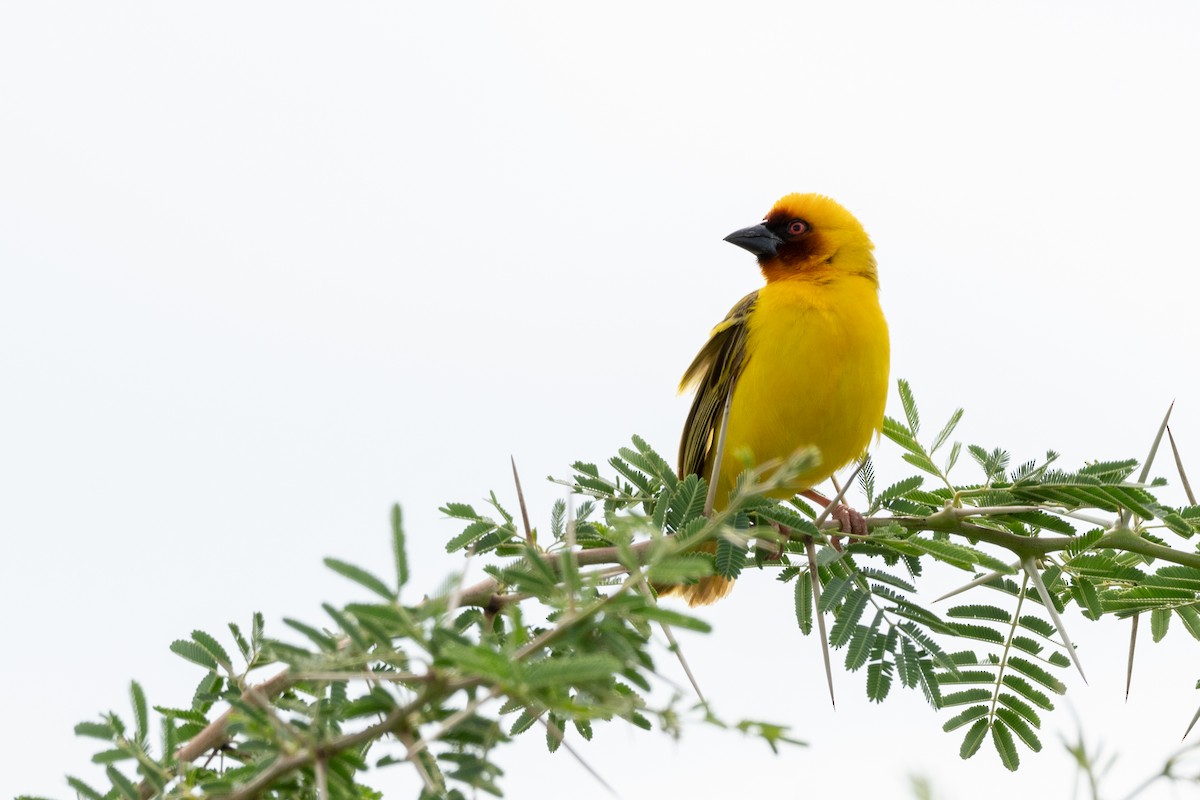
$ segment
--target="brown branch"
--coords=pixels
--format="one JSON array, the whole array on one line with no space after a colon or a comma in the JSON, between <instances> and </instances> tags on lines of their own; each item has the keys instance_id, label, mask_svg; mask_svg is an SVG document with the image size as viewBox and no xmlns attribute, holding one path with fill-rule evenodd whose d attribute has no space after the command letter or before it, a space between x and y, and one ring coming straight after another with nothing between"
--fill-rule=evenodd
<instances>
[{"instance_id":1,"label":"brown branch","mask_svg":"<svg viewBox=\"0 0 1200 800\"><path fill-rule=\"evenodd\" d=\"M912 532L929 531L947 532L1007 549L1022 559L1041 556L1065 550L1078 540L1070 536L1030 537L983 527L969 521L954 509L945 509L927 517L873 517L865 519L869 529L897 524ZM1173 563L1200 568L1200 554L1181 551L1143 539L1127 527L1106 532L1094 546L1127 551ZM628 569L627 560L631 558L638 564L645 564L650 552L662 540L652 539L621 547L594 548L576 551L570 555L578 567L615 564ZM506 604L528 599L527 593L509 593L496 579L488 579L461 589L457 598L457 606L473 606L496 610ZM234 712L231 708L175 752L176 762L185 763L227 743L226 729ZM297 754L280 760L271 769L274 777L309 761L321 754L328 755L331 747L351 746L389 730L397 722L389 716L382 722L363 731L330 743L315 754ZM284 670L266 681L246 689L244 697L262 707L269 705L270 699L306 677ZM538 554L552 570L560 570L562 552L543 552ZM531 642L529 646L542 646L562 631L557 626ZM598 605L570 615L569 622L573 623L598 610ZM139 788L142 797L151 797L155 791L144 782ZM828 521L822 527L833 532L839 524ZM229 797L252 796L243 790ZM421 605L427 605L445 598L431 598ZM455 681L453 688L461 688L466 683Z\"/></svg>"},{"instance_id":2,"label":"brown branch","mask_svg":"<svg viewBox=\"0 0 1200 800\"><path fill-rule=\"evenodd\" d=\"M425 691L417 696L411 703L392 710L382 721L355 733L346 735L315 748L306 750L278 759L272 765L235 791L223 796L225 800L250 800L266 789L278 778L319 759L326 759L342 751L381 737L386 734L407 727L408 718L427 703L429 692Z\"/></svg>"}]
</instances>

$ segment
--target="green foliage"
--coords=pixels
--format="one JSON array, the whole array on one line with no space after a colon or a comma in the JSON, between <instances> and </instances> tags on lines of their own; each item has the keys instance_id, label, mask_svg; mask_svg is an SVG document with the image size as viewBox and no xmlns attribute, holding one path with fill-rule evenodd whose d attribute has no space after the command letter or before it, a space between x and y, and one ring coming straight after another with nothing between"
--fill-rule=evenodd
<instances>
[{"instance_id":1,"label":"green foliage","mask_svg":"<svg viewBox=\"0 0 1200 800\"><path fill-rule=\"evenodd\" d=\"M137 682L130 685L131 715L109 712L75 730L102 743L93 761L105 769L103 789L69 776L70 789L80 797L298 797L376 798L368 772L396 767L414 770L429 797L500 796L502 746L537 729L552 753L603 736L606 728L623 724L678 735L689 710L655 687L656 661L670 656L671 628L710 632L702 617L659 602L655 589L716 575L746 579L763 570L790 584L800 634L824 633L844 670L860 674L868 699L883 703L897 689L918 691L958 740L962 758L989 746L1007 768L1017 770L1023 752L1042 750L1041 726L1067 688L1075 653L1061 616L1073 604L1088 621L1148 613L1154 642L1175 630L1200 639L1200 555L1184 541L1200 528L1200 507L1170 508L1157 498L1158 481L1130 480L1138 466L1133 460L1098 461L1063 471L1054 452L1017 464L1005 449L952 441L963 410L955 410L925 446L914 392L900 382L903 421L887 417L882 431L917 472L883 481L869 462L858 477L868 508L868 534L838 542L824 517L799 498L774 499L813 463L811 454L743 473L730 496L710 517L703 514L708 487L702 476L680 476L640 437L607 461L607 470L579 461L564 484L573 494L549 509L549 542L526 530L492 492L483 512L466 503L448 503L440 510L464 524L447 541L446 550L476 557L487 579L465 586L460 576L420 603L401 601L411 577L399 507L391 515L392 575L383 576L333 557L326 566L362 589L367 599L340 607L324 604L322 621L283 620L292 635L285 640L266 637L262 616L253 615L248 635L231 623L228 641L198 630L170 648L202 671L192 699L170 706L150 706ZM778 722L723 723L701 703L692 718L757 737L773 749L795 741ZM922 596L922 580L939 573L969 572L954 604L939 606ZM273 665L276 675L257 685L247 673Z\"/></svg>"}]
</instances>

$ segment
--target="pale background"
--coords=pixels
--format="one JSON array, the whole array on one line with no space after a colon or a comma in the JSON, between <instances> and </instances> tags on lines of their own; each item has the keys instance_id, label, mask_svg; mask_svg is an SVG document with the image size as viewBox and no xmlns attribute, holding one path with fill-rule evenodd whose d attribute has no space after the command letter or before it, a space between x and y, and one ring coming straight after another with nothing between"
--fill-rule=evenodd
<instances>
[{"instance_id":1,"label":"pale background","mask_svg":"<svg viewBox=\"0 0 1200 800\"><path fill-rule=\"evenodd\" d=\"M141 680L153 704L184 705L199 673L167 650L171 640L265 612L269 631L283 636L282 615L322 621L319 603L360 596L320 564L326 555L385 569L389 504L404 503L419 594L459 566L442 545L458 528L435 510L445 500L478 501L493 487L511 501L508 456L516 456L539 525L560 490L540 479L579 458L601 461L638 432L670 456L687 406L674 384L711 325L760 280L750 256L720 241L790 191L828 192L856 212L876 241L897 376L911 379L931 430L964 404L963 439L1013 449L1017 462L1057 447L1069 466L1088 458L1142 457L1168 402L1178 398L1174 429L1200 478L1200 390L1194 367L1199 161L1200 7L1193 2L459 3L7 3L0 7L0 698L0 792L68 796L63 772L94 778L93 741L74 739L71 726L110 707L126 715L128 679ZM838 675L839 710L828 709L815 642L795 630L790 588L753 574L707 615L717 632L684 644L719 713L787 722L813 747L773 757L761 743L697 727L681 740L602 726L584 754L626 798L765 796L909 797L908 774L929 775L944 798L1069 797L1073 773L1055 732L1074 727L1066 702L1046 718L1045 751L1009 775L988 746L968 763L919 696L900 692L880 708L865 702L861 675ZM1110 790L1118 797L1162 762L1200 702L1198 645L1183 633L1154 648L1144 637L1132 700L1121 702L1127 625L1072 620L1091 686L1070 675L1070 701L1093 737L1120 753ZM604 796L565 753L547 757L537 733L500 753L508 797ZM413 777L400 768L372 776L393 797L415 796ZM893 446L882 444L881 483L900 476Z\"/></svg>"}]
</instances>

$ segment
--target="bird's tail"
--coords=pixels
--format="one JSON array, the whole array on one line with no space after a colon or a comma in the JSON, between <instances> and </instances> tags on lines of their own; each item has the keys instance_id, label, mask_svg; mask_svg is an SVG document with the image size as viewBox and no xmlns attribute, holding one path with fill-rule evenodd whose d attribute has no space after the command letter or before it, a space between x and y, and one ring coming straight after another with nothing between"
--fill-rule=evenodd
<instances>
[{"instance_id":1,"label":"bird's tail","mask_svg":"<svg viewBox=\"0 0 1200 800\"><path fill-rule=\"evenodd\" d=\"M723 598L731 592L734 584L733 580L717 575L711 575L700 579L694 583L666 585L654 585L655 590L659 596L679 596L687 601L688 605L692 607L711 604ZM695 548L696 551L715 553L717 545L715 541L709 541Z\"/></svg>"}]
</instances>

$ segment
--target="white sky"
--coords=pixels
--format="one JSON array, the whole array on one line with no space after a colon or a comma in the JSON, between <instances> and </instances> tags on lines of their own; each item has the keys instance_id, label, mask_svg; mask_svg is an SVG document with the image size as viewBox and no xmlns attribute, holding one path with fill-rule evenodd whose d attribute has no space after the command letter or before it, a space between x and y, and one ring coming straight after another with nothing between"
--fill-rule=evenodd
<instances>
[{"instance_id":1,"label":"white sky","mask_svg":"<svg viewBox=\"0 0 1200 800\"><path fill-rule=\"evenodd\" d=\"M387 508L404 503L418 592L432 590L459 563L442 549L457 527L436 512L445 500L476 501L493 488L511 499L508 456L515 455L541 526L559 490L539 480L577 459L603 460L639 432L670 457L687 405L673 387L711 325L760 280L751 257L720 241L790 191L824 191L855 211L875 239L893 342L893 375L911 379L930 428L964 405L963 439L1012 448L1018 461L1056 447L1070 466L1086 458L1142 457L1167 403L1178 397L1174 428L1184 453L1200 459L1200 387L1192 362L1200 156L1197 116L1200 8L1191 2L630 3L192 3L8 3L0 8L0 612L3 630L0 794L67 795L63 772L94 778L91 741L74 739L72 725L111 707L126 714L128 679L141 680L154 704L184 705L199 675L167 648L196 627L218 634L259 608L280 636L282 615L321 621L320 603L358 596L320 563L327 554L366 565L387 563ZM908 797L907 774L929 774L944 797L1068 796L1073 775L1055 734L1074 725L1065 703L1046 720L1045 751L1010 776L989 749L961 763L958 738L911 692L874 707L864 701L863 675L838 675L839 711L827 708L816 643L795 630L791 589L754 574L708 615L717 632L684 645L719 713L786 722L814 746L773 758L760 743L695 728L682 741L600 727L585 756L629 799L673 792L801 797L847 785L846 796ZM1198 703L1195 641L1143 646L1132 700L1120 702L1127 625L1073 623L1092 685L1072 679L1069 698L1093 738L1120 752L1110 792L1125 793L1173 748ZM536 735L500 754L508 797L543 797L562 781L580 798L603 793L565 754L546 756ZM375 775L397 797L416 793L409 774ZM881 468L881 483L908 474Z\"/></svg>"}]
</instances>

